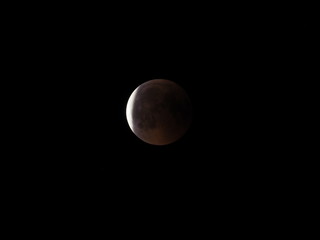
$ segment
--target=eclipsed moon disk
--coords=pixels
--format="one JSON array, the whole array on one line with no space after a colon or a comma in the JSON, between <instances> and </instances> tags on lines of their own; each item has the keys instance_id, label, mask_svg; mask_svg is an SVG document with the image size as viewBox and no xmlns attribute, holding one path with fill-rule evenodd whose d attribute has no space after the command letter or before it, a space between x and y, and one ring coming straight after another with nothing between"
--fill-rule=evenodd
<instances>
[{"instance_id":1,"label":"eclipsed moon disk","mask_svg":"<svg viewBox=\"0 0 320 240\"><path fill-rule=\"evenodd\" d=\"M173 81L162 79L153 79L138 86L131 94L127 103L126 110L126 117L131 130L140 139L147 143L155 145L166 145L175 142L183 136L189 128L192 120L192 108L190 99L185 90Z\"/></svg>"}]
</instances>

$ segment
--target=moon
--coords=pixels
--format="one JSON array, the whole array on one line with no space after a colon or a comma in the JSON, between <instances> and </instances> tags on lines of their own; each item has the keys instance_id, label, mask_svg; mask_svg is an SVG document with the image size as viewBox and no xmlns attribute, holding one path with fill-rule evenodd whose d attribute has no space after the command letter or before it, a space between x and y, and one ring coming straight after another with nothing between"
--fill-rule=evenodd
<instances>
[{"instance_id":1,"label":"moon","mask_svg":"<svg viewBox=\"0 0 320 240\"><path fill-rule=\"evenodd\" d=\"M192 107L190 99L185 90L176 83L170 80L162 79L154 79L143 83L136 88L129 97L126 108L126 116L128 124L133 133L144 142L154 145L166 145L177 141L186 133L190 126L192 121Z\"/></svg>"}]
</instances>

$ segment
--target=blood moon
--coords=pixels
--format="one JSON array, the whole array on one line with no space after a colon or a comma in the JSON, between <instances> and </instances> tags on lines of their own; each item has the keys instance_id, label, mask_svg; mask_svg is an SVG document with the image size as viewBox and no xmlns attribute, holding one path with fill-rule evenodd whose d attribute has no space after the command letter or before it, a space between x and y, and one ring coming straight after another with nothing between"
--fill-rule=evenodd
<instances>
[{"instance_id":1,"label":"blood moon","mask_svg":"<svg viewBox=\"0 0 320 240\"><path fill-rule=\"evenodd\" d=\"M128 100L126 108L126 117L131 130L139 138L145 142L154 145L166 145L175 142L183 136L189 128L192 120L192 107L190 99L185 90L173 81L162 79L153 79L140 85L133 91Z\"/></svg>"}]
</instances>

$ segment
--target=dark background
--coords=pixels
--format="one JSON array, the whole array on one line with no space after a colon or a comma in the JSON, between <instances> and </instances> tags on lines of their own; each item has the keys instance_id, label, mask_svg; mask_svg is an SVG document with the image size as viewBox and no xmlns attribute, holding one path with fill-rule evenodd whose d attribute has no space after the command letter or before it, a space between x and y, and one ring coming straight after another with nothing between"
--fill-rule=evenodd
<instances>
[{"instance_id":1,"label":"dark background","mask_svg":"<svg viewBox=\"0 0 320 240\"><path fill-rule=\"evenodd\" d=\"M25 184L42 196L41 202L53 202L49 209L73 218L89 215L104 224L112 218L112 227L126 222L130 225L140 224L152 228L152 221L176 228L190 226L191 231L198 232L214 226L218 229L227 229L230 224L235 228L243 226L263 227L259 220L274 221L281 218L290 204L283 200L286 193L292 188L287 174L296 162L286 158L291 147L287 140L291 124L285 116L291 107L290 92L300 81L287 75L299 76L303 70L295 67L297 56L304 54L302 48L296 48L297 40L307 32L306 24L298 21L289 21L276 13L271 17L260 8L255 11L245 11L246 7L215 6L211 8L188 6L163 6L159 5L143 10L145 6L133 11L130 6L124 10L105 7L101 9L93 7L87 10L67 7L52 12L48 10L27 17L32 21L19 21L20 35L16 39L20 62L24 64L19 73L27 77L17 84L25 100L20 103L23 120L19 140L24 147L18 152L30 160L18 164L19 168L33 169L26 173L26 179L32 178L34 182ZM131 132L126 120L125 111L127 100L134 89L144 82L156 78L164 78L174 81L186 90L192 101L194 114L191 128L180 140L167 146L155 146L144 143ZM282 212L273 212L280 207Z\"/></svg>"}]
</instances>

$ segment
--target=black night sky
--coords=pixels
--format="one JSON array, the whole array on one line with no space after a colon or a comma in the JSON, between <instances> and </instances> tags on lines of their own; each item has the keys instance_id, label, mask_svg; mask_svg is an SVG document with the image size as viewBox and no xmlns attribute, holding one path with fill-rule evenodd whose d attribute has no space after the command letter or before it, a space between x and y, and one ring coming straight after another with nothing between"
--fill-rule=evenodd
<instances>
[{"instance_id":1,"label":"black night sky","mask_svg":"<svg viewBox=\"0 0 320 240\"><path fill-rule=\"evenodd\" d=\"M44 192L53 192L62 208L70 207L76 215L95 213L96 217L104 220L111 217L115 226L124 219L130 222L159 221L176 227L189 226L194 232L213 227L227 229L227 226L247 223L254 224L253 220L273 211L275 206L274 195L282 196L282 177L288 163L284 153L287 122L282 119L286 106L281 96L289 87L285 72L293 67L285 60L291 53L287 34L297 34L293 27L284 22L273 22L256 14L240 14L237 9L216 11L208 9L196 13L190 10L172 10L164 8L133 13L129 11L116 14L104 14L102 10L85 13L76 11L42 22L34 30L29 26L23 35L28 42L24 55L30 66L23 70L29 77L22 85L30 90L28 96L32 102L24 103L28 109L23 116L31 123L24 138L28 143L24 150L31 162L22 165L33 168L34 175ZM155 146L144 143L131 132L126 120L125 111L127 100L134 89L143 82L158 78L173 80L186 90L193 104L193 122L188 132L178 142L165 146ZM306 31L303 24L295 26L300 31ZM81 206L80 213L75 210Z\"/></svg>"}]
</instances>

